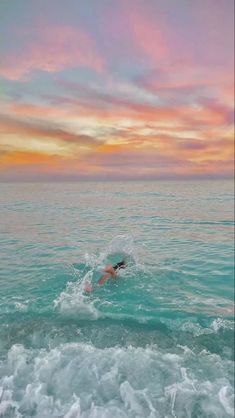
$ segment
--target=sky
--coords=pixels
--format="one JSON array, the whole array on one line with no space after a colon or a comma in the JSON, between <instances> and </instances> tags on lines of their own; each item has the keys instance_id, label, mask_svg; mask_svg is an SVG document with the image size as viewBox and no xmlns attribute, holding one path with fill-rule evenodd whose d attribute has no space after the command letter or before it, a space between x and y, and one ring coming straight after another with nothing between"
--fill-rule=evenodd
<instances>
[{"instance_id":1,"label":"sky","mask_svg":"<svg viewBox=\"0 0 235 418\"><path fill-rule=\"evenodd\" d=\"M233 176L234 99L234 0L13 0L1 0L0 5L0 181L32 181L160 179L223 179Z\"/></svg>"}]
</instances>

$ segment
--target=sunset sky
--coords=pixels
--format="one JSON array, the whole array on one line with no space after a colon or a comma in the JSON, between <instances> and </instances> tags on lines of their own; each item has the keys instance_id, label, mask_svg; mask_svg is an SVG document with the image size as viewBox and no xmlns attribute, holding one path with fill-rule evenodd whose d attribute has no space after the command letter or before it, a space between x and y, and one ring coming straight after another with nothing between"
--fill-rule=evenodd
<instances>
[{"instance_id":1,"label":"sunset sky","mask_svg":"<svg viewBox=\"0 0 235 418\"><path fill-rule=\"evenodd\" d=\"M166 179L223 178L231 177L233 172L234 53L233 0L37 0L1 0L0 5L0 181L102 179Z\"/></svg>"}]
</instances>

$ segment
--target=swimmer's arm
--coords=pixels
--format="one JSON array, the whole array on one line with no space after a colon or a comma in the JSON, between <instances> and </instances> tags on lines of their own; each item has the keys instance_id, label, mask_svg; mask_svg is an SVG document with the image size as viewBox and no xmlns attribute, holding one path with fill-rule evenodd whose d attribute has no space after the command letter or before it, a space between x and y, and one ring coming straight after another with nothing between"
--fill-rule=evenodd
<instances>
[{"instance_id":1,"label":"swimmer's arm","mask_svg":"<svg viewBox=\"0 0 235 418\"><path fill-rule=\"evenodd\" d=\"M110 279L110 273L108 273L104 275L99 279L98 284L98 285L102 285L107 281Z\"/></svg>"},{"instance_id":2,"label":"swimmer's arm","mask_svg":"<svg viewBox=\"0 0 235 418\"><path fill-rule=\"evenodd\" d=\"M115 278L117 277L117 273L111 264L107 266L104 271L107 273L108 273L113 277L111 278Z\"/></svg>"},{"instance_id":3,"label":"swimmer's arm","mask_svg":"<svg viewBox=\"0 0 235 418\"><path fill-rule=\"evenodd\" d=\"M109 265L110 266L107 266L105 270L106 274L105 274L101 277L96 285L92 287L92 286L87 287L85 290L87 292L92 292L97 286L101 286L111 278L116 279L117 277L117 273L114 269L113 266ZM118 272L118 269L117 270Z\"/></svg>"},{"instance_id":4,"label":"swimmer's arm","mask_svg":"<svg viewBox=\"0 0 235 418\"><path fill-rule=\"evenodd\" d=\"M85 292L87 293L91 293L93 290L99 286L102 286L105 282L109 280L111 276L110 276L109 272L108 274L103 275L96 284L92 286L93 285L90 285L85 288Z\"/></svg>"},{"instance_id":5,"label":"swimmer's arm","mask_svg":"<svg viewBox=\"0 0 235 418\"><path fill-rule=\"evenodd\" d=\"M115 279L117 277L117 273L112 266L108 266L105 270L106 274L101 277L98 282L98 285L102 285L111 278L111 277Z\"/></svg>"}]
</instances>

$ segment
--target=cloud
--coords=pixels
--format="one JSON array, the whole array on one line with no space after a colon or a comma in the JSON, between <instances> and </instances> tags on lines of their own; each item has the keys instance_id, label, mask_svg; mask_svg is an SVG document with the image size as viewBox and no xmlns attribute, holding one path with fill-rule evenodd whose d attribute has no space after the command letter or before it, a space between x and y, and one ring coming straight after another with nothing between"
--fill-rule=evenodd
<instances>
[{"instance_id":1,"label":"cloud","mask_svg":"<svg viewBox=\"0 0 235 418\"><path fill-rule=\"evenodd\" d=\"M203 98L210 100L216 100L233 107L234 105L234 86L233 71L217 68L213 69L213 71L209 68L204 67L199 64L193 66L181 63L179 64L169 65L156 67L133 79L133 83L138 87L158 97L159 102L167 106L180 106L184 105L195 104Z\"/></svg>"},{"instance_id":2,"label":"cloud","mask_svg":"<svg viewBox=\"0 0 235 418\"><path fill-rule=\"evenodd\" d=\"M196 140L192 140L191 137L188 141L182 140L184 141L180 141L177 145L178 148L184 150L204 150L208 148L208 144L202 141Z\"/></svg>"},{"instance_id":3,"label":"cloud","mask_svg":"<svg viewBox=\"0 0 235 418\"><path fill-rule=\"evenodd\" d=\"M10 152L1 159L2 174L7 180L7 173L14 172L17 179L16 173L26 178L40 179L44 175L52 179L128 179L137 178L155 179L186 178L232 176L233 170L233 166L232 157L227 154L221 155L219 152L221 145L218 140L203 150L198 149L195 155L195 150L187 149L183 150L178 148L174 141L169 139L167 148L165 150L163 140L159 148L150 147L146 149L131 148L127 145L101 145L97 149L83 155L79 154L75 155L69 160L57 155L49 156L41 153L23 152Z\"/></svg>"},{"instance_id":4,"label":"cloud","mask_svg":"<svg viewBox=\"0 0 235 418\"><path fill-rule=\"evenodd\" d=\"M167 59L170 53L167 38L167 34L166 29L162 21L159 18L156 25L156 23L150 14L146 11L146 7L141 6L137 7L129 8L127 15L129 21L130 29L134 43L137 48L144 53L145 56L149 58L150 62L157 63Z\"/></svg>"},{"instance_id":5,"label":"cloud","mask_svg":"<svg viewBox=\"0 0 235 418\"><path fill-rule=\"evenodd\" d=\"M88 135L74 133L62 127L58 124L52 123L48 123L45 121L30 121L20 120L4 115L0 115L0 131L1 137L0 144L3 150L26 150L30 151L37 150L45 154L52 155L56 154L61 155L70 155L82 149L87 149L98 146L96 139Z\"/></svg>"},{"instance_id":6,"label":"cloud","mask_svg":"<svg viewBox=\"0 0 235 418\"><path fill-rule=\"evenodd\" d=\"M99 72L103 71L105 67L105 61L98 52L94 40L82 28L62 25L57 25L36 24L35 27L31 27L26 29L16 30L10 35L17 39L21 38L22 43L19 50L15 49L5 52L1 58L0 71L0 75L10 80L18 80L23 79L32 72L39 70L54 73L70 68L89 68Z\"/></svg>"}]
</instances>

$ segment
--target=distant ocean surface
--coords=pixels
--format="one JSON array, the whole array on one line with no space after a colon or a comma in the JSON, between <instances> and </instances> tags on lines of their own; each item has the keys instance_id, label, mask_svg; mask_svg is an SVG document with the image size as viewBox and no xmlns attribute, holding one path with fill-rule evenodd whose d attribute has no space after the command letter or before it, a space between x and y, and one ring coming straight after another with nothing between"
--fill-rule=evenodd
<instances>
[{"instance_id":1,"label":"distant ocean surface","mask_svg":"<svg viewBox=\"0 0 235 418\"><path fill-rule=\"evenodd\" d=\"M233 185L232 181L152 182L109 182L0 184L0 417L73 418L218 418L232 417L234 400L233 291ZM129 262L127 268L121 271L118 280L108 282L87 295L83 287L98 281L105 264L119 262L123 257Z\"/></svg>"}]
</instances>

